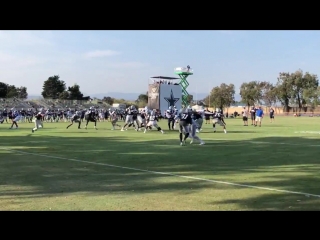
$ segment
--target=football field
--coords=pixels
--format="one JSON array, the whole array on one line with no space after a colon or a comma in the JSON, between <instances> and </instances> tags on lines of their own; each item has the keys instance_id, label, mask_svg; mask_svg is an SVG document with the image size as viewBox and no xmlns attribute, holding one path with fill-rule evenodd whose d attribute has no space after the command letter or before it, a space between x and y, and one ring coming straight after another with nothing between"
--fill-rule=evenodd
<instances>
[{"instance_id":1,"label":"football field","mask_svg":"<svg viewBox=\"0 0 320 240\"><path fill-rule=\"evenodd\" d=\"M168 131L167 120L161 120L160 125L166 134L153 130L146 133L138 132L131 128L123 132L116 130L112 131L110 122L97 122L98 131L93 128L93 123L89 123L88 129L77 129L77 123L66 130L67 122L51 123L44 123L44 128L32 133L33 123L19 123L19 129L8 130L11 124L4 123L0 125L0 210L220 210L320 210L320 118L316 117L276 117L275 122L271 123L264 117L262 127L244 126L241 118L233 119L226 119L228 133L224 135L222 127L217 126L217 132L213 133L212 124L203 124L203 130L197 135L207 143L201 146L196 141L190 146L188 138L186 146L180 146L178 131Z\"/></svg>"}]
</instances>

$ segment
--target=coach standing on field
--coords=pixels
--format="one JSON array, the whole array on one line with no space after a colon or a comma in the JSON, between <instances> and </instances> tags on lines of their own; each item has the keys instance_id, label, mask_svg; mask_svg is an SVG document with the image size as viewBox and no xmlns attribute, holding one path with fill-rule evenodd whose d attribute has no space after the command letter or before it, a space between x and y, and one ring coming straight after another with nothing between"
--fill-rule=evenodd
<instances>
[{"instance_id":1,"label":"coach standing on field","mask_svg":"<svg viewBox=\"0 0 320 240\"><path fill-rule=\"evenodd\" d=\"M261 122L264 115L264 113L260 105L259 107L256 111L256 115L255 124L256 127L258 122L259 122L259 127L261 127Z\"/></svg>"}]
</instances>

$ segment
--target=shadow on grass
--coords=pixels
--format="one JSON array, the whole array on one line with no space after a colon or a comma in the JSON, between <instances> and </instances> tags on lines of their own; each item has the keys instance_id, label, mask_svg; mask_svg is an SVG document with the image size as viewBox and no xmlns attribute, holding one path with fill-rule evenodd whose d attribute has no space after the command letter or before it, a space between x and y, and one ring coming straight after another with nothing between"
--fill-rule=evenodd
<instances>
[{"instance_id":1,"label":"shadow on grass","mask_svg":"<svg viewBox=\"0 0 320 240\"><path fill-rule=\"evenodd\" d=\"M69 137L65 135L61 137L36 135L26 136L8 136L1 140L0 153L0 187L7 189L0 192L0 198L24 197L24 198L65 193L87 192L98 195L106 195L112 193L132 193L136 194L170 192L178 191L186 195L203 189L228 189L229 191L245 189L239 186L231 186L219 183L214 183L199 179L187 179L149 172L138 171L139 169L213 180L223 181L254 186L320 195L319 179L320 161L318 157L320 153L320 139L310 139L295 137L286 138L280 137L274 137L256 138L252 140L209 141L203 146L193 145L179 146L179 140L165 139L165 134L157 140L144 139L140 138L135 140L133 136L119 137ZM258 196L235 197L214 202L208 201L208 205L213 204L238 204L240 209L269 210L320 210L320 198L289 193L278 193L272 190L256 190L262 193ZM76 159L89 162L81 162L69 161L66 159ZM107 165L96 165L90 163L101 163ZM109 165L121 166L125 168L117 168ZM20 190L26 186L31 190ZM54 156L62 158L50 158L45 156ZM11 148L12 152L3 150ZM32 153L36 155L30 155L22 152Z\"/></svg>"}]
</instances>

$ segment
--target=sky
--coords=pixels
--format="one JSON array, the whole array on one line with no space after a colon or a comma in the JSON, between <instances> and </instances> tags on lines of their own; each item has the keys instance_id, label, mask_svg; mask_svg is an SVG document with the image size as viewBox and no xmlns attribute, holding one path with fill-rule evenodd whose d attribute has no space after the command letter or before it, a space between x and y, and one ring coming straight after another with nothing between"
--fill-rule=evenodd
<instances>
[{"instance_id":1,"label":"sky","mask_svg":"<svg viewBox=\"0 0 320 240\"><path fill-rule=\"evenodd\" d=\"M293 72L299 69L318 75L320 70L320 31L212 31L173 31L109 31L0 31L0 81L11 85L27 87L29 95L41 95L43 82L53 75L59 75L61 80L65 81L67 86L71 86L76 83L80 85L80 90L87 95L111 92L136 93L146 93L150 76L160 76L178 77L174 73L174 68L190 66L194 70L194 75L188 77L189 85L188 92L209 93L212 88L223 83L235 85L237 94L242 83L255 80L276 83L279 72Z\"/></svg>"}]
</instances>

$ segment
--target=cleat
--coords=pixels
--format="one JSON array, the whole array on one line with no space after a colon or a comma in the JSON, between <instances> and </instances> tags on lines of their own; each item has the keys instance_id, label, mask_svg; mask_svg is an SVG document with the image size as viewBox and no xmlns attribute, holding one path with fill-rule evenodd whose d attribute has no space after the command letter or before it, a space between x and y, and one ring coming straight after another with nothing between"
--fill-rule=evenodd
<instances>
[{"instance_id":1,"label":"cleat","mask_svg":"<svg viewBox=\"0 0 320 240\"><path fill-rule=\"evenodd\" d=\"M193 142L193 140L191 140L190 143L191 145Z\"/></svg>"},{"instance_id":2,"label":"cleat","mask_svg":"<svg viewBox=\"0 0 320 240\"><path fill-rule=\"evenodd\" d=\"M205 145L205 142L202 142L198 145Z\"/></svg>"}]
</instances>

